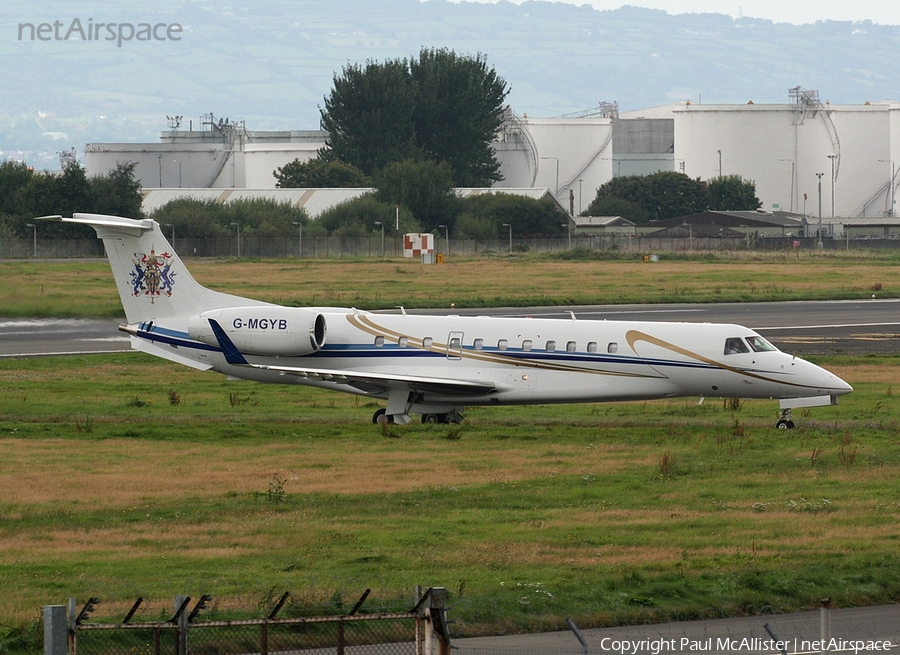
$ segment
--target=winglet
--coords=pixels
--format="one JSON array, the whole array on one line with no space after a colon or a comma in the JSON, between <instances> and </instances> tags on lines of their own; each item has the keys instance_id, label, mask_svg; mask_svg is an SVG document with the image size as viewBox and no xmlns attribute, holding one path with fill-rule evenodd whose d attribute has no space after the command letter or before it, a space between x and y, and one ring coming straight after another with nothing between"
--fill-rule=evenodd
<instances>
[{"instance_id":1,"label":"winglet","mask_svg":"<svg viewBox=\"0 0 900 655\"><path fill-rule=\"evenodd\" d=\"M248 367L249 363L245 358L218 323L213 319L208 319L214 334L228 364L237 365L244 365Z\"/></svg>"}]
</instances>

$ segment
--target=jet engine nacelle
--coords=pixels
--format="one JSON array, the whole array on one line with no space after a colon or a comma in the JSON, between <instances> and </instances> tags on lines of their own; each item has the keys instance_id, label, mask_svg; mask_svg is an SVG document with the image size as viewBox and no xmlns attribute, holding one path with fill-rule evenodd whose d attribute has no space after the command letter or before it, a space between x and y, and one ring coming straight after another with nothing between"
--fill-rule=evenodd
<instances>
[{"instance_id":1,"label":"jet engine nacelle","mask_svg":"<svg viewBox=\"0 0 900 655\"><path fill-rule=\"evenodd\" d=\"M324 346L327 329L325 316L310 309L273 306L253 306L211 310L191 317L189 321L189 334L191 338L216 347L218 343L208 319L213 319L218 323L238 349L245 354L276 356L299 356L316 352Z\"/></svg>"}]
</instances>

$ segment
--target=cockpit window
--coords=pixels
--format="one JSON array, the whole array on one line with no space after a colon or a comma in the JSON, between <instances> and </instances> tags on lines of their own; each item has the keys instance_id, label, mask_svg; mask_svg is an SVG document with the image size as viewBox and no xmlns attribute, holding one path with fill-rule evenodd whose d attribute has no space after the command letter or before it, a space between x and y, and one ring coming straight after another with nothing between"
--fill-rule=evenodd
<instances>
[{"instance_id":1,"label":"cockpit window","mask_svg":"<svg viewBox=\"0 0 900 655\"><path fill-rule=\"evenodd\" d=\"M725 343L724 354L728 355L744 353L748 353L749 349L742 338L736 337L734 338L727 338Z\"/></svg>"},{"instance_id":2,"label":"cockpit window","mask_svg":"<svg viewBox=\"0 0 900 655\"><path fill-rule=\"evenodd\" d=\"M755 352L764 352L777 351L777 348L761 336L751 336L746 338L751 349Z\"/></svg>"}]
</instances>

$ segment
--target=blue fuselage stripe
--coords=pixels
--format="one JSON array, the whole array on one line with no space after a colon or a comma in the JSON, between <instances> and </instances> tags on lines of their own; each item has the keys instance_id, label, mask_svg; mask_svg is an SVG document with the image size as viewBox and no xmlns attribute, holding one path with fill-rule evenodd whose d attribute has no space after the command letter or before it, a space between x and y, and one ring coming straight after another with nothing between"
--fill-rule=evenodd
<instances>
[{"instance_id":1,"label":"blue fuselage stripe","mask_svg":"<svg viewBox=\"0 0 900 655\"><path fill-rule=\"evenodd\" d=\"M704 363L593 354L564 352L552 353L508 349L503 351L486 348L482 350L462 349L462 353L486 353L516 360L529 360L561 365L578 363L600 365L647 366L661 368L682 368L700 370L715 370L719 367ZM282 355L281 360L340 359L380 359L384 360L418 358L449 359L445 353L386 345L376 348L369 344L332 344L315 353L299 356ZM191 339L185 332L150 326L149 332L143 324L136 336L150 341L210 352L222 352L221 348ZM738 369L742 371L752 372L758 369Z\"/></svg>"}]
</instances>

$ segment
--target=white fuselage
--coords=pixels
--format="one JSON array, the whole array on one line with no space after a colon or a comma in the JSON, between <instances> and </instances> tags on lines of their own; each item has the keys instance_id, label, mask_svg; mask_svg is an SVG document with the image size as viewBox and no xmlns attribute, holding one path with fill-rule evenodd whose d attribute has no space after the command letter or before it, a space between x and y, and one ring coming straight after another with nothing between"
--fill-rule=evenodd
<instances>
[{"instance_id":1,"label":"white fuselage","mask_svg":"<svg viewBox=\"0 0 900 655\"><path fill-rule=\"evenodd\" d=\"M332 308L314 309L327 323L327 337L322 348L308 354L246 355L247 361L274 369L238 367L227 363L217 348L190 339L183 326L166 329L168 320L136 333L135 338L177 345L179 356L190 356L191 350L199 363L230 376L274 383L301 383L387 399L389 391L364 384L284 374L286 368L410 375L426 378L455 379L493 385L493 392L422 391L410 411L424 411L431 406L447 406L611 401L688 396L712 396L754 398L786 398L839 395L852 390L842 379L809 362L776 350L725 353L728 339L760 338L746 327L725 324L644 322L384 314ZM291 308L270 307L270 318L257 323L248 332L246 319L230 318L232 335L240 331L244 343L252 345L255 331L257 340L268 339L287 323L278 318Z\"/></svg>"}]
</instances>

